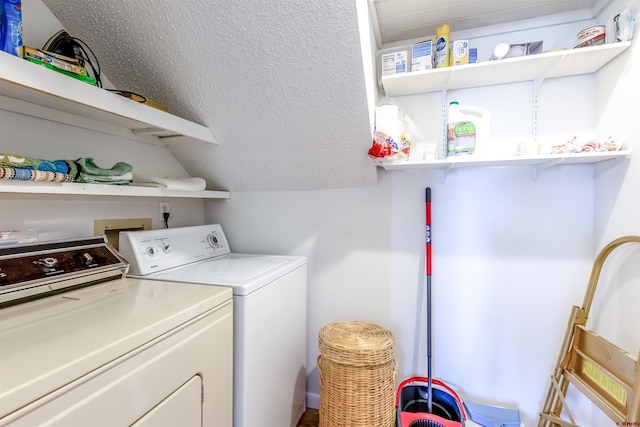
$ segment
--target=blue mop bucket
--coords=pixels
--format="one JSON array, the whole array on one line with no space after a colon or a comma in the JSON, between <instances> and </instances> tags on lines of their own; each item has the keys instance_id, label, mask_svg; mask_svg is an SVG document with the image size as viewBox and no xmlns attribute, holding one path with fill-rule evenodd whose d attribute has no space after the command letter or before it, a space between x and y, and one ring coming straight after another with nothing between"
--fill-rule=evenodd
<instances>
[{"instance_id":1,"label":"blue mop bucket","mask_svg":"<svg viewBox=\"0 0 640 427\"><path fill-rule=\"evenodd\" d=\"M397 423L398 427L463 427L467 419L467 414L463 403L455 391L439 380L432 378L432 411L428 412L428 379L423 377L412 377L405 380L399 385L396 397Z\"/></svg>"}]
</instances>

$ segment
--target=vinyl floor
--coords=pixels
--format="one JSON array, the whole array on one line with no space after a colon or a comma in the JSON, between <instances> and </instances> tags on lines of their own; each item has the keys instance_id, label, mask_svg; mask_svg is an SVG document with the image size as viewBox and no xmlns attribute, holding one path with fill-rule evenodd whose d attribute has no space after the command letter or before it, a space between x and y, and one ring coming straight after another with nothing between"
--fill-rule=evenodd
<instances>
[{"instance_id":1,"label":"vinyl floor","mask_svg":"<svg viewBox=\"0 0 640 427\"><path fill-rule=\"evenodd\" d=\"M319 423L319 411L316 409L308 408L303 415L298 424L298 427L318 427Z\"/></svg>"}]
</instances>

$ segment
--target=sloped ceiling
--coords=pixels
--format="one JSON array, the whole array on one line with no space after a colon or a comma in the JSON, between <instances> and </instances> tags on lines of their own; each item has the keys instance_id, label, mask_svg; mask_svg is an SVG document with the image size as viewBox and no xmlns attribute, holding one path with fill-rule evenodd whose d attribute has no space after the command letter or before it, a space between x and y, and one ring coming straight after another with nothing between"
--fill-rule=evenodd
<instances>
[{"instance_id":1,"label":"sloped ceiling","mask_svg":"<svg viewBox=\"0 0 640 427\"><path fill-rule=\"evenodd\" d=\"M45 4L72 36L80 38L95 52L103 73L116 88L136 92L169 106L171 113L210 127L220 144L173 144L168 147L191 175L205 178L209 188L234 191L255 190L302 190L368 186L376 184L376 169L365 154L372 143L355 2L340 0L313 2L298 0L277 0L261 2L250 0L204 0L194 1L140 0L133 2L106 0L44 0Z\"/></svg>"}]
</instances>

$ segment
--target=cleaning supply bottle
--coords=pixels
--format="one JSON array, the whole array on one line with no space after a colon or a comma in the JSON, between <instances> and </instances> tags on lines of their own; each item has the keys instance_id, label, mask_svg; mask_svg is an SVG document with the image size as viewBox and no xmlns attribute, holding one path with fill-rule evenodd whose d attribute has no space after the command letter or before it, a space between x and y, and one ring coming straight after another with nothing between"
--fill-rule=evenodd
<instances>
[{"instance_id":1,"label":"cleaning supply bottle","mask_svg":"<svg viewBox=\"0 0 640 427\"><path fill-rule=\"evenodd\" d=\"M488 142L490 135L489 111L481 108L472 106L460 106L458 102L454 101L450 103L447 124L447 156L474 155L488 154Z\"/></svg>"},{"instance_id":2,"label":"cleaning supply bottle","mask_svg":"<svg viewBox=\"0 0 640 427\"><path fill-rule=\"evenodd\" d=\"M0 9L0 17L2 22L0 25L0 32L2 33L0 37L0 50L1 50L16 56L23 57L22 21L21 0L1 0Z\"/></svg>"},{"instance_id":3,"label":"cleaning supply bottle","mask_svg":"<svg viewBox=\"0 0 640 427\"><path fill-rule=\"evenodd\" d=\"M436 42L435 63L435 67L438 68L445 67L449 66L450 58L450 28L448 24L444 24L436 29Z\"/></svg>"}]
</instances>

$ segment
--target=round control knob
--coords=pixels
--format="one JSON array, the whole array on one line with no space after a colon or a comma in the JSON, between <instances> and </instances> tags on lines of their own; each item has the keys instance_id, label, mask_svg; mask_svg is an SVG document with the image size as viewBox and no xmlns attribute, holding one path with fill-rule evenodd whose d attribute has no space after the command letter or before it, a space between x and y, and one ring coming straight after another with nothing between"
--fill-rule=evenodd
<instances>
[{"instance_id":1,"label":"round control knob","mask_svg":"<svg viewBox=\"0 0 640 427\"><path fill-rule=\"evenodd\" d=\"M58 263L58 260L56 258L52 257L48 257L41 260L41 263L43 266L48 268L53 267Z\"/></svg>"},{"instance_id":2,"label":"round control knob","mask_svg":"<svg viewBox=\"0 0 640 427\"><path fill-rule=\"evenodd\" d=\"M155 249L153 247L149 247L146 249L146 253L150 256L154 256L155 254Z\"/></svg>"},{"instance_id":3,"label":"round control knob","mask_svg":"<svg viewBox=\"0 0 640 427\"><path fill-rule=\"evenodd\" d=\"M219 246L219 242L218 238L215 234L211 234L207 236L208 242L211 247L215 249L216 248Z\"/></svg>"},{"instance_id":4,"label":"round control knob","mask_svg":"<svg viewBox=\"0 0 640 427\"><path fill-rule=\"evenodd\" d=\"M162 249L164 253L170 253L172 249L171 245L167 243L165 243L164 245L163 243Z\"/></svg>"}]
</instances>

